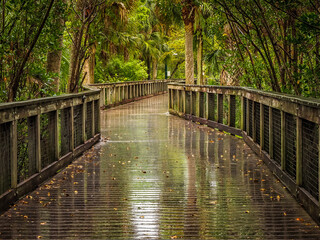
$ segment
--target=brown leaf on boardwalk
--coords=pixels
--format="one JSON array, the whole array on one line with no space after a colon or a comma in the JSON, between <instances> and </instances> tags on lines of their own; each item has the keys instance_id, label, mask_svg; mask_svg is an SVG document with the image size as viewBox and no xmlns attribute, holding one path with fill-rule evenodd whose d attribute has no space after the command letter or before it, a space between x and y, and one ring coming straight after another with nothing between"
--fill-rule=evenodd
<instances>
[{"instance_id":1,"label":"brown leaf on boardwalk","mask_svg":"<svg viewBox=\"0 0 320 240\"><path fill-rule=\"evenodd\" d=\"M179 238L175 235L176 236L171 236L171 239L175 239Z\"/></svg>"}]
</instances>

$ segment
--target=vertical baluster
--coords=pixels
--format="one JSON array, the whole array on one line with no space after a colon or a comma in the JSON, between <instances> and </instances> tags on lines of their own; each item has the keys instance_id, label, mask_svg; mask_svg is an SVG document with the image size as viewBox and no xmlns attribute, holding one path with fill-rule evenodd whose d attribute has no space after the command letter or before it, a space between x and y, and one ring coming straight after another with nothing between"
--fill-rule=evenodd
<instances>
[{"instance_id":1,"label":"vertical baluster","mask_svg":"<svg viewBox=\"0 0 320 240\"><path fill-rule=\"evenodd\" d=\"M11 124L10 139L11 137L11 148L10 146L11 152L10 156L11 162L11 186L12 188L16 188L17 187L18 177L18 159L17 161L18 155L18 147L17 149L18 142L17 135L18 137L17 128L17 120L13 120Z\"/></svg>"},{"instance_id":2,"label":"vertical baluster","mask_svg":"<svg viewBox=\"0 0 320 240\"><path fill-rule=\"evenodd\" d=\"M260 148L261 150L264 149L264 123L265 119L264 112L264 107L262 103L260 103Z\"/></svg>"},{"instance_id":3,"label":"vertical baluster","mask_svg":"<svg viewBox=\"0 0 320 240\"><path fill-rule=\"evenodd\" d=\"M91 129L92 133L92 137L96 136L95 135L95 101L92 101L92 113L90 117L91 117L92 125L92 131Z\"/></svg>"},{"instance_id":4,"label":"vertical baluster","mask_svg":"<svg viewBox=\"0 0 320 240\"><path fill-rule=\"evenodd\" d=\"M303 185L302 184L302 119L298 117L296 119L296 135L297 133L296 140L297 140L296 143L296 184L299 186Z\"/></svg>"},{"instance_id":5,"label":"vertical baluster","mask_svg":"<svg viewBox=\"0 0 320 240\"><path fill-rule=\"evenodd\" d=\"M103 107L106 101L105 96L105 88L101 88L100 91L101 89L100 93L100 97L101 101L100 100L101 106L99 107Z\"/></svg>"},{"instance_id":6,"label":"vertical baluster","mask_svg":"<svg viewBox=\"0 0 320 240\"><path fill-rule=\"evenodd\" d=\"M242 131L246 131L245 127L246 115L247 114L244 114L246 110L245 108L245 104L246 98L245 99L242 95L241 98L241 116L240 120L241 118L240 122L241 120L240 126L241 124L241 129Z\"/></svg>"},{"instance_id":7,"label":"vertical baluster","mask_svg":"<svg viewBox=\"0 0 320 240\"><path fill-rule=\"evenodd\" d=\"M70 111L70 137L71 138L70 141L70 145L71 151L73 151L75 147L74 144L74 136L75 138L74 133L75 132L74 129L75 131L74 124L74 108L75 107L71 106Z\"/></svg>"},{"instance_id":8,"label":"vertical baluster","mask_svg":"<svg viewBox=\"0 0 320 240\"><path fill-rule=\"evenodd\" d=\"M186 111L186 91L184 90L182 90L182 98L183 106L182 111L185 115Z\"/></svg>"},{"instance_id":9,"label":"vertical baluster","mask_svg":"<svg viewBox=\"0 0 320 240\"><path fill-rule=\"evenodd\" d=\"M272 107L269 107L269 154L271 159L273 159L274 155L273 150L273 118Z\"/></svg>"},{"instance_id":10,"label":"vertical baluster","mask_svg":"<svg viewBox=\"0 0 320 240\"><path fill-rule=\"evenodd\" d=\"M82 141L84 144L87 140L86 129L86 124L87 102L85 98L83 98L82 111L82 117L81 115L82 123Z\"/></svg>"},{"instance_id":11,"label":"vertical baluster","mask_svg":"<svg viewBox=\"0 0 320 240\"><path fill-rule=\"evenodd\" d=\"M229 106L228 111L229 111L228 116L228 125L231 127L235 127L236 111L236 100L235 95L230 95L228 97L229 99L228 104Z\"/></svg>"},{"instance_id":12,"label":"vertical baluster","mask_svg":"<svg viewBox=\"0 0 320 240\"><path fill-rule=\"evenodd\" d=\"M285 170L285 164L286 166L285 159L285 147L286 149L285 142L285 114L282 110L281 112L281 169L284 170Z\"/></svg>"},{"instance_id":13,"label":"vertical baluster","mask_svg":"<svg viewBox=\"0 0 320 240\"><path fill-rule=\"evenodd\" d=\"M218 123L223 123L223 101L224 95L222 94L217 94L217 117Z\"/></svg>"}]
</instances>

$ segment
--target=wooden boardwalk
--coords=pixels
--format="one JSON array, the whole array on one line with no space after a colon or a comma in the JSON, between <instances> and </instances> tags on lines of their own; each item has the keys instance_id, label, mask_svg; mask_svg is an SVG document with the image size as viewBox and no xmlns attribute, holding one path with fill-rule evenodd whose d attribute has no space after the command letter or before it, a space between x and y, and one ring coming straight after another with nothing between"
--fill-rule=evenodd
<instances>
[{"instance_id":1,"label":"wooden boardwalk","mask_svg":"<svg viewBox=\"0 0 320 240\"><path fill-rule=\"evenodd\" d=\"M101 124L103 140L79 159L20 201L0 217L0 239L224 239L320 239L320 229L261 161L241 139L167 114L167 96L163 95L121 106L102 112Z\"/></svg>"}]
</instances>

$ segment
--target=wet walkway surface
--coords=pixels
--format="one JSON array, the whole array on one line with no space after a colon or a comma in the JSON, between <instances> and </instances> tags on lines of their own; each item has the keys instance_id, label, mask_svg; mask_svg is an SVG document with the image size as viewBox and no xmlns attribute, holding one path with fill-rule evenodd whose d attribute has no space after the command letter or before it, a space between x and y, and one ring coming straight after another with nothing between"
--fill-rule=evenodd
<instances>
[{"instance_id":1,"label":"wet walkway surface","mask_svg":"<svg viewBox=\"0 0 320 240\"><path fill-rule=\"evenodd\" d=\"M273 176L265 166L241 139L167 114L167 95L147 99L102 112L102 129L103 141L90 150L86 154L35 191L23 199L0 217L0 239L12 238L17 239L95 239L265 239L320 239L320 231L318 227L287 191Z\"/></svg>"}]
</instances>

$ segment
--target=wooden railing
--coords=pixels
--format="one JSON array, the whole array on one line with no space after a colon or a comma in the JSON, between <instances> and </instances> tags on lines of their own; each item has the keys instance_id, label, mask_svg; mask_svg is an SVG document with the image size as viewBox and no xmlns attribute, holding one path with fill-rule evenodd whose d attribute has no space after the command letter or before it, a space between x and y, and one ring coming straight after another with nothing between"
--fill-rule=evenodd
<instances>
[{"instance_id":1,"label":"wooden railing","mask_svg":"<svg viewBox=\"0 0 320 240\"><path fill-rule=\"evenodd\" d=\"M0 211L2 211L22 196L31 191L39 184L54 174L60 169L70 163L73 159L81 154L100 139L100 90L81 92L80 93L20 102L0 104Z\"/></svg>"},{"instance_id":2,"label":"wooden railing","mask_svg":"<svg viewBox=\"0 0 320 240\"><path fill-rule=\"evenodd\" d=\"M153 81L146 81L124 82L113 83L97 84L93 84L89 86L100 89L101 89L101 97L100 95L101 103L101 107L105 107L107 108L127 103L148 97L156 95L161 94L167 91L167 85L171 80L157 80Z\"/></svg>"},{"instance_id":3,"label":"wooden railing","mask_svg":"<svg viewBox=\"0 0 320 240\"><path fill-rule=\"evenodd\" d=\"M294 96L256 90L248 88L223 86L205 86L174 84L168 84L170 113L178 115L183 118L204 124L232 134L242 136L245 142L263 159L273 172L285 185L288 189L303 205L312 217L319 223L319 179L319 148L320 100L301 98Z\"/></svg>"}]
</instances>

